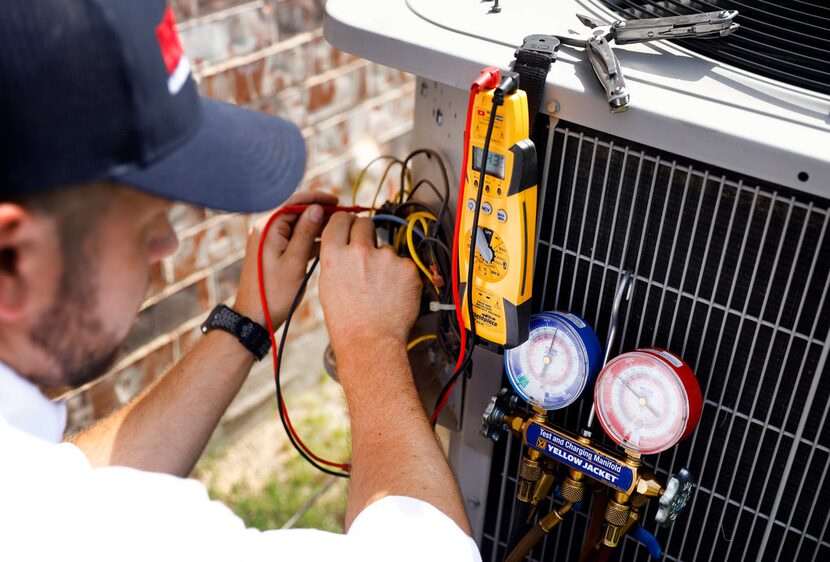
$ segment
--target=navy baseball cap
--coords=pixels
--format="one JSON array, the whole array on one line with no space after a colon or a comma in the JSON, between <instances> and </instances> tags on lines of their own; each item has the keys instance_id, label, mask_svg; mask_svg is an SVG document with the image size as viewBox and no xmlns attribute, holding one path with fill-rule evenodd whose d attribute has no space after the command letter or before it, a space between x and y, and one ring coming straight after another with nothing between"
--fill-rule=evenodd
<instances>
[{"instance_id":1,"label":"navy baseball cap","mask_svg":"<svg viewBox=\"0 0 830 562\"><path fill-rule=\"evenodd\" d=\"M168 5L162 0L5 0L0 18L0 193L9 196L34 193L101 180L109 180L168 198L228 211L262 211L282 203L298 186L305 168L305 144L297 127L284 120L199 96Z\"/></svg>"}]
</instances>

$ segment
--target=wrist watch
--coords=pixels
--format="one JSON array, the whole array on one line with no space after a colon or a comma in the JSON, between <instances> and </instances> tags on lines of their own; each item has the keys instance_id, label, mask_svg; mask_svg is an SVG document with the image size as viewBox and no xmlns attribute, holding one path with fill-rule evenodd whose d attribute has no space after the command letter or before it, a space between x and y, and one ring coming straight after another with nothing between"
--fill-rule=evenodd
<instances>
[{"instance_id":1,"label":"wrist watch","mask_svg":"<svg viewBox=\"0 0 830 562\"><path fill-rule=\"evenodd\" d=\"M271 341L267 329L246 316L240 314L224 304L220 304L215 307L201 327L201 331L205 334L214 329L218 329L234 335L244 347L250 351L258 361L265 357L271 347Z\"/></svg>"}]
</instances>

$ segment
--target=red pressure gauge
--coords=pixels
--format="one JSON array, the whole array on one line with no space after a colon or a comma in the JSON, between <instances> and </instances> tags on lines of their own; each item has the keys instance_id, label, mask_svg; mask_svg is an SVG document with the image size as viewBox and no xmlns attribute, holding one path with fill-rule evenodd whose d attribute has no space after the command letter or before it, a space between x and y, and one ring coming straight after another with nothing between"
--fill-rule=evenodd
<instances>
[{"instance_id":1,"label":"red pressure gauge","mask_svg":"<svg viewBox=\"0 0 830 562\"><path fill-rule=\"evenodd\" d=\"M595 387L595 403L597 416L604 430L618 444L628 450L641 454L652 454L667 450L692 433L700 420L702 409L702 397L699 385L690 367L679 357L663 349L649 348L625 353L608 362L599 375Z\"/></svg>"}]
</instances>

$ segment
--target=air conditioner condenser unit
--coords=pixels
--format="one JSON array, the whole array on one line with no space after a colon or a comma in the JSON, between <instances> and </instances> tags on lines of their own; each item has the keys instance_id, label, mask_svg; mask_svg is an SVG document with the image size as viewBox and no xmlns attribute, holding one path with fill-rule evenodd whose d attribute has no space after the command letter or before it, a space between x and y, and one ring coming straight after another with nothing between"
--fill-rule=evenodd
<instances>
[{"instance_id":1,"label":"air conditioner condenser unit","mask_svg":"<svg viewBox=\"0 0 830 562\"><path fill-rule=\"evenodd\" d=\"M484 66L507 68L524 36L539 33L574 38L574 45L562 45L546 81L535 138L541 171L533 310L568 310L586 319L605 341L614 292L625 270L632 272L633 288L622 308L619 333L611 355L653 345L671 350L691 364L703 391L703 419L693 436L673 449L645 458L662 479L687 466L697 483L688 506L671 528L658 528L650 506L642 522L661 542L666 560L824 560L830 558L830 422L830 375L826 361L830 347L830 74L829 9L816 0L783 4L688 0L502 0L496 13L494 3L477 0L328 0L325 34L334 47L416 75L413 147L429 147L442 153L457 177L460 168L468 87ZM484 560L503 561L516 490L521 443L509 436L494 444L480 435L481 417L491 397L505 385L501 356L477 349L474 372L454 406L461 423L451 435L450 455ZM712 11L738 10L739 31L707 42L689 39L613 45L631 101L628 111L614 114L586 50L575 40L592 32L577 16L608 23ZM530 552L529 560L578 560L587 515L577 512ZM575 430L588 412L583 400L553 414L557 425ZM622 560L647 560L648 552L632 538L625 538L616 555Z\"/></svg>"}]
</instances>

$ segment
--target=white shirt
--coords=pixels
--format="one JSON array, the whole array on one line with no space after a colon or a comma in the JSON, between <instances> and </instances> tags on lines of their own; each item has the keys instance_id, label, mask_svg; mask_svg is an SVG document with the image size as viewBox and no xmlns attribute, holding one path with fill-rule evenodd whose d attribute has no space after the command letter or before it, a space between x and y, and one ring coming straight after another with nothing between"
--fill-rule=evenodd
<instances>
[{"instance_id":1,"label":"white shirt","mask_svg":"<svg viewBox=\"0 0 830 562\"><path fill-rule=\"evenodd\" d=\"M359 514L346 535L308 529L261 531L250 529L224 505L210 499L204 485L194 480L122 467L92 468L82 451L71 443L59 443L65 426L66 414L64 405L50 402L32 385L0 363L0 561L82 560L86 562L113 560L158 561L291 561L306 562L395 561L432 562L436 561L479 562L481 558L474 542L447 516L424 501L403 497L388 497L374 503Z\"/></svg>"}]
</instances>

